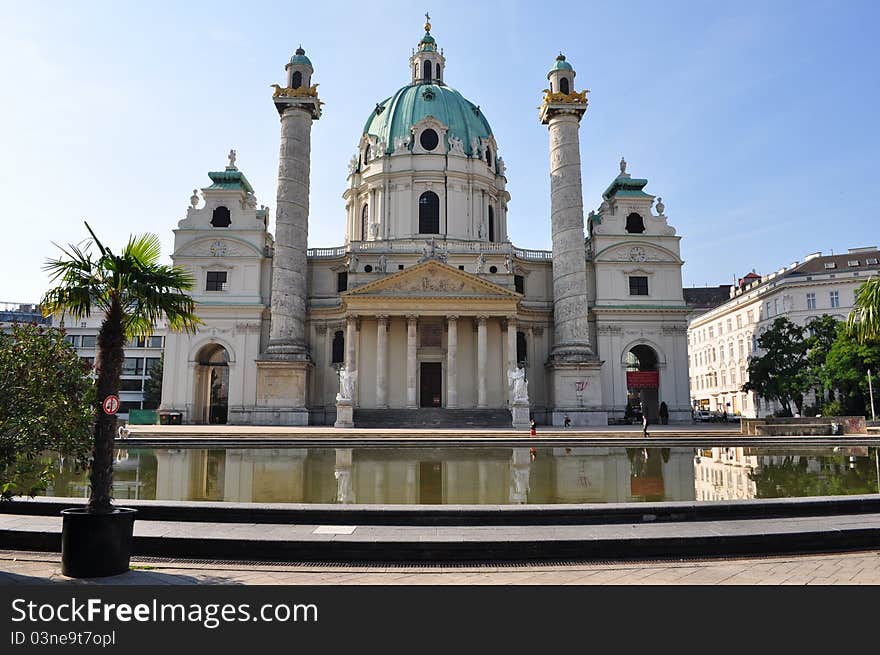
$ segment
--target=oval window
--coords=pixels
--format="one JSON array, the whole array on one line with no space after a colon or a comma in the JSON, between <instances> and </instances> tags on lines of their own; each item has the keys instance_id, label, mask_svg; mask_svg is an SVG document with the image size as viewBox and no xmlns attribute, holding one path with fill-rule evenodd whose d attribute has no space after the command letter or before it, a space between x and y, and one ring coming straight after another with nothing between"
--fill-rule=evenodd
<instances>
[{"instance_id":1,"label":"oval window","mask_svg":"<svg viewBox=\"0 0 880 655\"><path fill-rule=\"evenodd\" d=\"M439 145L439 138L437 133L432 129L425 129L420 136L420 143L423 149L430 151L434 150Z\"/></svg>"}]
</instances>

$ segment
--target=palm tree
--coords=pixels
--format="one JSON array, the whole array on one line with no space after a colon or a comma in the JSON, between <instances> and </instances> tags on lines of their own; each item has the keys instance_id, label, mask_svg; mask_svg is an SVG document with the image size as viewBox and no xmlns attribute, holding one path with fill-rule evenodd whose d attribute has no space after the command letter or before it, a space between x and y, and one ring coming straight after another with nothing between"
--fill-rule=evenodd
<instances>
[{"instance_id":1,"label":"palm tree","mask_svg":"<svg viewBox=\"0 0 880 655\"><path fill-rule=\"evenodd\" d=\"M857 289L853 311L849 314L847 330L861 342L873 339L880 338L880 276L875 276L867 281Z\"/></svg>"},{"instance_id":2,"label":"palm tree","mask_svg":"<svg viewBox=\"0 0 880 655\"><path fill-rule=\"evenodd\" d=\"M186 291L193 287L194 281L186 271L178 267L160 264L160 241L155 234L132 236L120 254L115 254L100 242L86 222L91 239L98 248L100 256L93 259L90 240L81 247L72 244L65 248L58 246L64 257L46 262L44 268L57 285L45 294L42 304L44 314L68 314L76 319L88 317L93 310L102 311L104 316L97 340L97 396L95 410L94 440L90 476L89 513L109 513L113 511L111 503L113 452L117 425L116 416L106 414L102 409L103 399L118 394L126 339L136 336L148 336L152 333L154 324L164 316L170 329L194 332L201 322L194 313L195 303Z\"/></svg>"}]
</instances>

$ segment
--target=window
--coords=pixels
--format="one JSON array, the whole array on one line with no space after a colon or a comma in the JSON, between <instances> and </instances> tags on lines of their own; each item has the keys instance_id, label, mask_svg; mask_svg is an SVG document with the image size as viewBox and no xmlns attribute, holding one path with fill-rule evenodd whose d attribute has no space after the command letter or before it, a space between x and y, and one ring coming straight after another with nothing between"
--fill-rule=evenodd
<instances>
[{"instance_id":1,"label":"window","mask_svg":"<svg viewBox=\"0 0 880 655\"><path fill-rule=\"evenodd\" d=\"M495 274L499 271L498 270L497 266L492 265L494 266L490 266L489 270L490 274Z\"/></svg>"},{"instance_id":2,"label":"window","mask_svg":"<svg viewBox=\"0 0 880 655\"><path fill-rule=\"evenodd\" d=\"M517 364L521 364L527 361L528 358L527 353L527 340L524 332L518 331L516 335L516 360Z\"/></svg>"},{"instance_id":3,"label":"window","mask_svg":"<svg viewBox=\"0 0 880 655\"><path fill-rule=\"evenodd\" d=\"M860 261L858 260L848 260L847 265L851 267L856 267L860 266Z\"/></svg>"},{"instance_id":4,"label":"window","mask_svg":"<svg viewBox=\"0 0 880 655\"><path fill-rule=\"evenodd\" d=\"M143 380L140 378L136 379L120 379L120 391L143 391Z\"/></svg>"},{"instance_id":5,"label":"window","mask_svg":"<svg viewBox=\"0 0 880 655\"><path fill-rule=\"evenodd\" d=\"M432 129L426 129L421 132L420 141L422 148L428 151L432 151L437 148L439 141L439 137L436 131Z\"/></svg>"},{"instance_id":6,"label":"window","mask_svg":"<svg viewBox=\"0 0 880 655\"><path fill-rule=\"evenodd\" d=\"M816 309L816 297L815 293L806 293L806 299L807 309L812 310Z\"/></svg>"},{"instance_id":7,"label":"window","mask_svg":"<svg viewBox=\"0 0 880 655\"><path fill-rule=\"evenodd\" d=\"M67 343L74 347L79 347L80 339L80 335L66 335L64 338Z\"/></svg>"},{"instance_id":8,"label":"window","mask_svg":"<svg viewBox=\"0 0 880 655\"><path fill-rule=\"evenodd\" d=\"M520 275L514 275L514 279L515 289L517 293L524 294L524 276Z\"/></svg>"},{"instance_id":9,"label":"window","mask_svg":"<svg viewBox=\"0 0 880 655\"><path fill-rule=\"evenodd\" d=\"M639 214L634 212L627 216L625 228L626 232L631 233L641 233L645 232L645 228L643 219Z\"/></svg>"},{"instance_id":10,"label":"window","mask_svg":"<svg viewBox=\"0 0 880 655\"><path fill-rule=\"evenodd\" d=\"M370 146L371 145L367 144L364 149L363 162L365 164L370 160L371 152Z\"/></svg>"},{"instance_id":11,"label":"window","mask_svg":"<svg viewBox=\"0 0 880 655\"><path fill-rule=\"evenodd\" d=\"M719 358L722 363L725 361L725 354L726 350L724 344L721 344L719 348Z\"/></svg>"},{"instance_id":12,"label":"window","mask_svg":"<svg viewBox=\"0 0 880 655\"><path fill-rule=\"evenodd\" d=\"M145 373L150 375L151 371L159 364L160 360L161 362L160 358L151 358L147 357L145 361Z\"/></svg>"},{"instance_id":13,"label":"window","mask_svg":"<svg viewBox=\"0 0 880 655\"><path fill-rule=\"evenodd\" d=\"M361 239L366 241L368 236L368 228L369 214L368 205L366 204L362 207L361 218Z\"/></svg>"},{"instance_id":14,"label":"window","mask_svg":"<svg viewBox=\"0 0 880 655\"><path fill-rule=\"evenodd\" d=\"M565 77L560 78L560 92L567 95L570 93L570 87L569 80Z\"/></svg>"},{"instance_id":15,"label":"window","mask_svg":"<svg viewBox=\"0 0 880 655\"><path fill-rule=\"evenodd\" d=\"M340 330L334 333L332 344L332 348L331 363L336 364L340 364L344 362L344 332Z\"/></svg>"},{"instance_id":16,"label":"window","mask_svg":"<svg viewBox=\"0 0 880 655\"><path fill-rule=\"evenodd\" d=\"M495 242L495 229L494 210L491 204L488 208L488 238L490 242Z\"/></svg>"},{"instance_id":17,"label":"window","mask_svg":"<svg viewBox=\"0 0 880 655\"><path fill-rule=\"evenodd\" d=\"M836 308L840 306L839 297L839 291L830 291L830 307Z\"/></svg>"},{"instance_id":18,"label":"window","mask_svg":"<svg viewBox=\"0 0 880 655\"><path fill-rule=\"evenodd\" d=\"M757 351L758 347L758 335L753 333L752 338L752 343L751 352L753 352Z\"/></svg>"},{"instance_id":19,"label":"window","mask_svg":"<svg viewBox=\"0 0 880 655\"><path fill-rule=\"evenodd\" d=\"M721 385L726 387L727 383L727 378L726 371L722 369L721 374Z\"/></svg>"},{"instance_id":20,"label":"window","mask_svg":"<svg viewBox=\"0 0 880 655\"><path fill-rule=\"evenodd\" d=\"M207 274L206 287L206 291L225 291L227 288L227 271L208 271Z\"/></svg>"},{"instance_id":21,"label":"window","mask_svg":"<svg viewBox=\"0 0 880 655\"><path fill-rule=\"evenodd\" d=\"M832 262L827 262L824 264L824 268L827 269L835 269L836 267L836 263Z\"/></svg>"},{"instance_id":22,"label":"window","mask_svg":"<svg viewBox=\"0 0 880 655\"><path fill-rule=\"evenodd\" d=\"M754 319L754 315L752 310L748 310L747 313L747 321L749 324L753 323Z\"/></svg>"},{"instance_id":23,"label":"window","mask_svg":"<svg viewBox=\"0 0 880 655\"><path fill-rule=\"evenodd\" d=\"M302 85L302 73L299 71L294 71L292 75L291 86L294 89L299 89Z\"/></svg>"},{"instance_id":24,"label":"window","mask_svg":"<svg viewBox=\"0 0 880 655\"><path fill-rule=\"evenodd\" d=\"M424 234L439 234L440 230L439 211L439 198L436 193L429 191L422 193L419 199L419 233Z\"/></svg>"},{"instance_id":25,"label":"window","mask_svg":"<svg viewBox=\"0 0 880 655\"><path fill-rule=\"evenodd\" d=\"M123 362L122 375L142 375L144 363L144 359L137 357L126 357Z\"/></svg>"},{"instance_id":26,"label":"window","mask_svg":"<svg viewBox=\"0 0 880 655\"><path fill-rule=\"evenodd\" d=\"M485 151L486 159L487 164L490 166L492 165L492 154L491 150L492 149L487 146Z\"/></svg>"},{"instance_id":27,"label":"window","mask_svg":"<svg viewBox=\"0 0 880 655\"><path fill-rule=\"evenodd\" d=\"M427 60L423 62L423 81L430 82L432 78L432 66L431 61Z\"/></svg>"},{"instance_id":28,"label":"window","mask_svg":"<svg viewBox=\"0 0 880 655\"><path fill-rule=\"evenodd\" d=\"M729 334L732 330L732 320L733 319L729 318L726 321L726 329Z\"/></svg>"},{"instance_id":29,"label":"window","mask_svg":"<svg viewBox=\"0 0 880 655\"><path fill-rule=\"evenodd\" d=\"M630 276L629 281L630 295L648 295L648 278L645 276Z\"/></svg>"},{"instance_id":30,"label":"window","mask_svg":"<svg viewBox=\"0 0 880 655\"><path fill-rule=\"evenodd\" d=\"M736 325L737 329L741 329L742 327L742 315L737 313L736 318Z\"/></svg>"},{"instance_id":31,"label":"window","mask_svg":"<svg viewBox=\"0 0 880 655\"><path fill-rule=\"evenodd\" d=\"M738 355L740 359L744 358L744 344L741 338L738 342Z\"/></svg>"},{"instance_id":32,"label":"window","mask_svg":"<svg viewBox=\"0 0 880 655\"><path fill-rule=\"evenodd\" d=\"M772 316L771 315L771 305L769 301L766 304L766 310L765 315L768 317Z\"/></svg>"},{"instance_id":33,"label":"window","mask_svg":"<svg viewBox=\"0 0 880 655\"><path fill-rule=\"evenodd\" d=\"M94 357L80 357L81 362L86 365L90 368L93 368L95 359Z\"/></svg>"},{"instance_id":34,"label":"window","mask_svg":"<svg viewBox=\"0 0 880 655\"><path fill-rule=\"evenodd\" d=\"M436 78L438 81L442 80L441 67L439 63L438 63L435 70Z\"/></svg>"},{"instance_id":35,"label":"window","mask_svg":"<svg viewBox=\"0 0 880 655\"><path fill-rule=\"evenodd\" d=\"M81 340L81 348L95 348L97 344L97 335L82 335Z\"/></svg>"},{"instance_id":36,"label":"window","mask_svg":"<svg viewBox=\"0 0 880 655\"><path fill-rule=\"evenodd\" d=\"M723 326L721 321L717 322L718 336L721 336L723 333Z\"/></svg>"},{"instance_id":37,"label":"window","mask_svg":"<svg viewBox=\"0 0 880 655\"><path fill-rule=\"evenodd\" d=\"M230 210L224 206L219 206L213 210L211 222L211 226L218 228L225 228L232 224L231 223Z\"/></svg>"},{"instance_id":38,"label":"window","mask_svg":"<svg viewBox=\"0 0 880 655\"><path fill-rule=\"evenodd\" d=\"M876 258L867 258L866 261L866 265L878 265L878 259Z\"/></svg>"},{"instance_id":39,"label":"window","mask_svg":"<svg viewBox=\"0 0 880 655\"><path fill-rule=\"evenodd\" d=\"M148 343L147 347L152 348L162 348L163 342L163 336L153 336L149 337Z\"/></svg>"},{"instance_id":40,"label":"window","mask_svg":"<svg viewBox=\"0 0 880 655\"><path fill-rule=\"evenodd\" d=\"M712 339L713 337L714 339L714 328L713 326L709 326L708 329L708 338Z\"/></svg>"},{"instance_id":41,"label":"window","mask_svg":"<svg viewBox=\"0 0 880 655\"><path fill-rule=\"evenodd\" d=\"M778 315L779 314L778 305L778 299L774 299L774 315Z\"/></svg>"},{"instance_id":42,"label":"window","mask_svg":"<svg viewBox=\"0 0 880 655\"><path fill-rule=\"evenodd\" d=\"M364 272L369 273L373 272L373 266L368 264L364 266Z\"/></svg>"}]
</instances>

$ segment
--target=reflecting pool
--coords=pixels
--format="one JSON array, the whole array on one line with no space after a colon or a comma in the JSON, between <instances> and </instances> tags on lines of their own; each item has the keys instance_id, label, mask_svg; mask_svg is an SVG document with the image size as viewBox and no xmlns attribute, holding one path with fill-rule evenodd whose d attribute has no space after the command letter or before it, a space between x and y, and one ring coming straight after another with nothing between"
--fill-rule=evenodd
<instances>
[{"instance_id":1,"label":"reflecting pool","mask_svg":"<svg viewBox=\"0 0 880 655\"><path fill-rule=\"evenodd\" d=\"M171 448L117 450L113 493L116 499L142 499L206 501L374 504L534 504L753 499L878 493L878 449L873 447L798 448L631 448L591 447L493 448L235 448L215 449ZM87 475L64 462L56 462L59 471L46 496L88 496Z\"/></svg>"}]
</instances>

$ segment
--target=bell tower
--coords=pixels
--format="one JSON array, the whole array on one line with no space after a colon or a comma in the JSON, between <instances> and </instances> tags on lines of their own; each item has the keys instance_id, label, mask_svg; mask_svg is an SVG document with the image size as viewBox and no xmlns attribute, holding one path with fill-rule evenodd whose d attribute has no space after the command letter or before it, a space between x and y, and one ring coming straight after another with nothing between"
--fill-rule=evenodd
<instances>
[{"instance_id":1,"label":"bell tower","mask_svg":"<svg viewBox=\"0 0 880 655\"><path fill-rule=\"evenodd\" d=\"M607 424L607 414L602 406L601 365L592 346L588 296L579 136L580 121L587 108L587 91L575 92L572 87L575 71L560 53L547 76L552 88L546 90L540 110L540 122L548 126L550 151L553 304L554 314L553 344L547 364L552 382L553 425L562 425L567 415L575 425Z\"/></svg>"}]
</instances>

